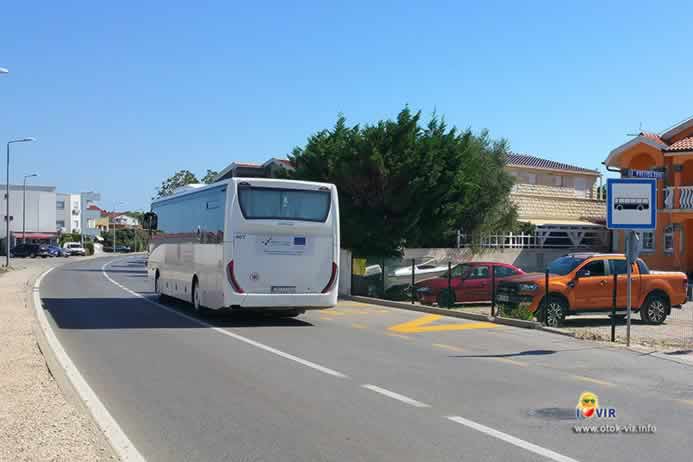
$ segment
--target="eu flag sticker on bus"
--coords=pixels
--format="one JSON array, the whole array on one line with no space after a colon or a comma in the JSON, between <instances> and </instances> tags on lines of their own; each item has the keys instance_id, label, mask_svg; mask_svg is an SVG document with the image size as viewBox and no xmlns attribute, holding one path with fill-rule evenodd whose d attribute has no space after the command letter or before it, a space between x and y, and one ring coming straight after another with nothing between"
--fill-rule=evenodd
<instances>
[{"instance_id":1,"label":"eu flag sticker on bus","mask_svg":"<svg viewBox=\"0 0 693 462\"><path fill-rule=\"evenodd\" d=\"M294 237L294 246L300 246L298 245L305 246L306 244L306 238L304 237Z\"/></svg>"},{"instance_id":2,"label":"eu flag sticker on bus","mask_svg":"<svg viewBox=\"0 0 693 462\"><path fill-rule=\"evenodd\" d=\"M656 179L615 178L607 180L607 229L654 230L656 226L657 198L656 191Z\"/></svg>"}]
</instances>

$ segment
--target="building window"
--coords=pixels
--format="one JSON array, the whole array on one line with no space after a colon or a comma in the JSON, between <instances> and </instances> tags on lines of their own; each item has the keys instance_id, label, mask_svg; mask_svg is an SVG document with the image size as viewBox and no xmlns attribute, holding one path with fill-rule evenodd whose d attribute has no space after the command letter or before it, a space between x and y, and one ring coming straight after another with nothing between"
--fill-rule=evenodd
<instances>
[{"instance_id":1,"label":"building window","mask_svg":"<svg viewBox=\"0 0 693 462\"><path fill-rule=\"evenodd\" d=\"M664 239L664 251L668 253L673 253L673 227L672 225L668 225L665 229L663 237Z\"/></svg>"},{"instance_id":2,"label":"building window","mask_svg":"<svg viewBox=\"0 0 693 462\"><path fill-rule=\"evenodd\" d=\"M73 228L79 228L79 221L73 221Z\"/></svg>"},{"instance_id":3,"label":"building window","mask_svg":"<svg viewBox=\"0 0 693 462\"><path fill-rule=\"evenodd\" d=\"M56 221L56 227L57 229L61 229L65 227L65 222L61 220L62 221Z\"/></svg>"},{"instance_id":4,"label":"building window","mask_svg":"<svg viewBox=\"0 0 693 462\"><path fill-rule=\"evenodd\" d=\"M653 232L640 232L640 237L642 244L642 251L655 251L655 240Z\"/></svg>"},{"instance_id":5,"label":"building window","mask_svg":"<svg viewBox=\"0 0 693 462\"><path fill-rule=\"evenodd\" d=\"M88 227L89 229L93 229L96 228L96 220L94 219L89 219L88 222Z\"/></svg>"},{"instance_id":6,"label":"building window","mask_svg":"<svg viewBox=\"0 0 693 462\"><path fill-rule=\"evenodd\" d=\"M527 183L530 184L537 184L537 178L536 174L532 173L528 173L527 176Z\"/></svg>"},{"instance_id":7,"label":"building window","mask_svg":"<svg viewBox=\"0 0 693 462\"><path fill-rule=\"evenodd\" d=\"M65 201L58 201L57 200L56 205L57 210L64 210L65 206Z\"/></svg>"},{"instance_id":8,"label":"building window","mask_svg":"<svg viewBox=\"0 0 693 462\"><path fill-rule=\"evenodd\" d=\"M554 182L554 186L562 187L563 185L563 177L561 176L554 176L553 178Z\"/></svg>"}]
</instances>

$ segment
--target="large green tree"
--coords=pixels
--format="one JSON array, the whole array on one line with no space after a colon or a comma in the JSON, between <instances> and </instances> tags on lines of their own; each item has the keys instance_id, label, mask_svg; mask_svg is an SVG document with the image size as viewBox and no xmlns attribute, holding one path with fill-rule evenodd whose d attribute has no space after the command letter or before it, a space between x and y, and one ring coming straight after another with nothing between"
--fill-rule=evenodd
<instances>
[{"instance_id":1,"label":"large green tree","mask_svg":"<svg viewBox=\"0 0 693 462\"><path fill-rule=\"evenodd\" d=\"M304 147L295 149L290 157L296 168L290 175L294 178L335 183L339 189L342 245L358 254L386 256L398 255L403 247L447 247L453 245L457 228L469 234L510 228L516 220L516 212L508 198L513 182L512 178L504 169L507 152L507 142L490 140L487 131L475 136L469 129L462 131L447 126L443 119L433 116L426 125L421 125L421 111L414 113L405 107L395 120L383 120L373 125L349 126L341 115L332 129L320 131L311 136Z\"/></svg>"},{"instance_id":2,"label":"large green tree","mask_svg":"<svg viewBox=\"0 0 693 462\"><path fill-rule=\"evenodd\" d=\"M173 194L176 189L189 184L200 183L210 184L214 182L214 179L219 173L213 170L207 169L206 173L202 180L198 180L197 176L188 170L180 170L170 177L164 180L158 188L157 187L155 198L159 198Z\"/></svg>"}]
</instances>

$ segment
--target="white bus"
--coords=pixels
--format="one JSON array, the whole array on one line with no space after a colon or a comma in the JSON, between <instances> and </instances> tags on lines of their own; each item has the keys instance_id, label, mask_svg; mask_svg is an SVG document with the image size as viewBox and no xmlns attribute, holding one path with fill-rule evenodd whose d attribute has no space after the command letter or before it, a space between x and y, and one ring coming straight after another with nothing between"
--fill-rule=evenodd
<instances>
[{"instance_id":1,"label":"white bus","mask_svg":"<svg viewBox=\"0 0 693 462\"><path fill-rule=\"evenodd\" d=\"M309 309L325 309L337 304L340 241L339 208L337 190L333 184L289 180L250 178L233 178L202 187L193 185L171 196L155 200L151 206L157 232L153 235L147 268L157 294L190 302L200 314L208 310L230 309L263 311L285 316L295 316Z\"/></svg>"}]
</instances>

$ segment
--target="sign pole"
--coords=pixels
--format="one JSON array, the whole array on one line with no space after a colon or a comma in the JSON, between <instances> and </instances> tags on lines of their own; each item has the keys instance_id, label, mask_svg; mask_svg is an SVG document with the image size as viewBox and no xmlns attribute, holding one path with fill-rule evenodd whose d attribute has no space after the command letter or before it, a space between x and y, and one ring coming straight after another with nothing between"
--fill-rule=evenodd
<instances>
[{"instance_id":1,"label":"sign pole","mask_svg":"<svg viewBox=\"0 0 693 462\"><path fill-rule=\"evenodd\" d=\"M626 250L627 254L626 256L627 292L627 323L626 344L629 348L630 344L631 319L632 309L632 296L631 292L632 288L632 263L634 259L631 254L632 250L632 241L634 232L629 230L626 234Z\"/></svg>"}]
</instances>

